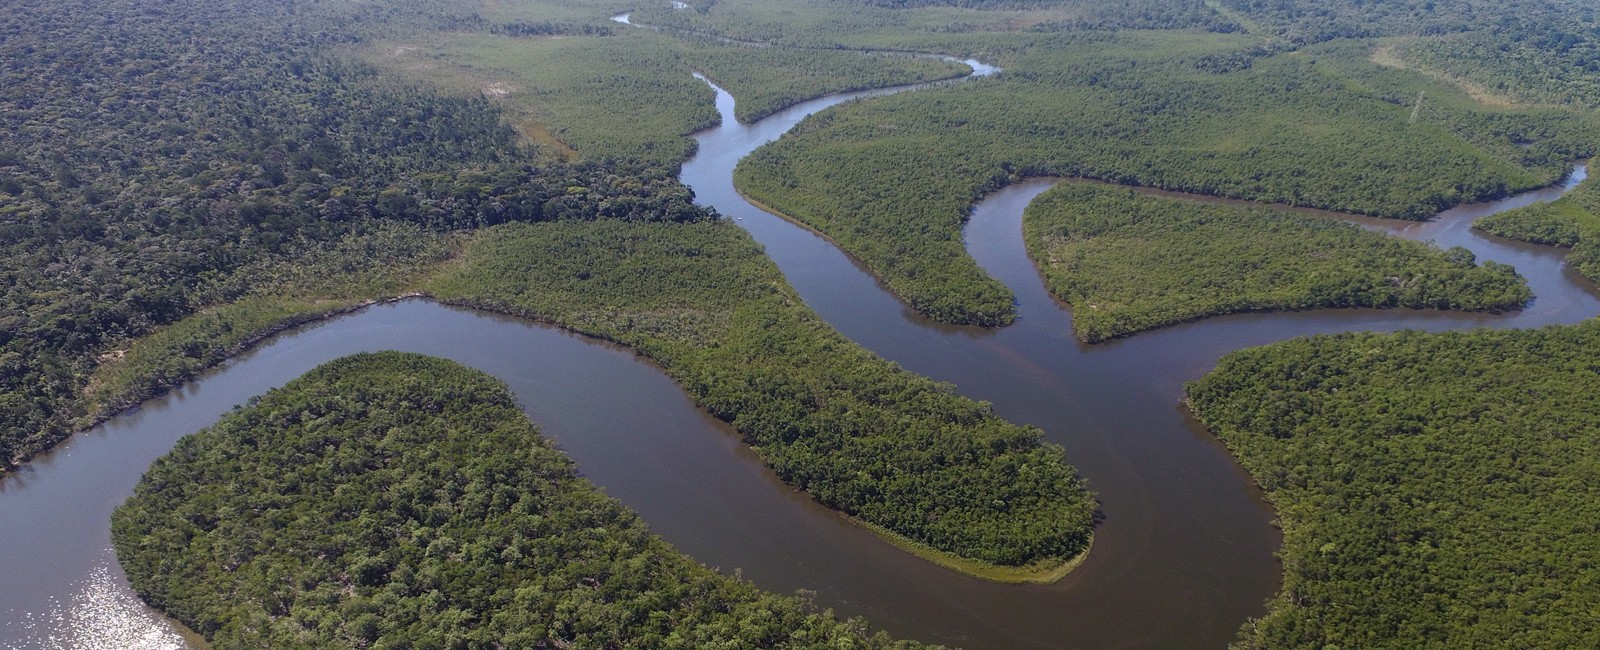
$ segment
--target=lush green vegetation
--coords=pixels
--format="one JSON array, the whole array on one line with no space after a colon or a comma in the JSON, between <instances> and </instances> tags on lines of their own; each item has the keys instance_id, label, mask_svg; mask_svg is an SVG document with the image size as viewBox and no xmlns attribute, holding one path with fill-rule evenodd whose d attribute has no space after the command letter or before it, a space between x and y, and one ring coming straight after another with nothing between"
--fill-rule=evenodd
<instances>
[{"instance_id":1,"label":"lush green vegetation","mask_svg":"<svg viewBox=\"0 0 1600 650\"><path fill-rule=\"evenodd\" d=\"M874 59L843 51L796 56L702 43L679 43L632 28L609 38L604 3L470 3L451 0L411 0L378 8L334 2L203 3L184 1L148 11L138 3L24 2L0 17L5 61L0 117L11 136L0 148L0 279L0 472L46 447L106 409L135 401L214 362L267 331L405 289L406 282L357 267L413 278L448 254L447 233L506 221L593 218L691 220L705 217L670 168L689 150L682 133L714 118L710 90L687 74L698 65L766 102L767 111L804 93L940 77L960 72L946 62L921 59ZM601 146L583 162L563 163L524 146L528 140L560 148L558 139L507 127L530 125L483 96L484 87L415 87L348 60L347 52L412 41L437 40L491 55L523 54L489 62L545 71L558 99L550 112L574 133L609 124L625 144ZM128 362L101 369L134 341L158 330L163 334ZM642 82L624 83L628 66L642 66ZM182 326L166 327L203 310L208 316ZM670 76L676 96L651 83ZM683 100L639 104L640 95ZM623 116L605 123L579 114ZM567 39L528 38L533 34L568 34Z\"/></svg>"},{"instance_id":2,"label":"lush green vegetation","mask_svg":"<svg viewBox=\"0 0 1600 650\"><path fill-rule=\"evenodd\" d=\"M1400 307L1483 310L1519 309L1532 295L1511 267L1491 262L1475 267L1473 253L1462 248L1443 250L1365 230L1349 223L1261 207L1242 207L1143 194L1131 189L1068 181L1039 196L1025 211L1024 233L1030 255L1038 263L1052 293L1073 306L1073 325L1078 338L1092 342L1205 316L1242 311L1310 309L1329 307Z\"/></svg>"},{"instance_id":3,"label":"lush green vegetation","mask_svg":"<svg viewBox=\"0 0 1600 650\"><path fill-rule=\"evenodd\" d=\"M1535 243L1572 248L1566 262L1590 280L1600 282L1600 181L1591 178L1584 181L1560 199L1504 212L1479 220L1474 227L1499 236Z\"/></svg>"},{"instance_id":4,"label":"lush green vegetation","mask_svg":"<svg viewBox=\"0 0 1600 650\"><path fill-rule=\"evenodd\" d=\"M1252 23L1266 25L1265 32L1294 43L1315 42L1338 38L1387 36L1399 38L1395 52L1407 62L1464 82L1471 87L1525 101L1600 106L1600 85L1594 73L1600 72L1600 21L1592 3L1581 0L1391 0L1382 2L1299 0L1219 0L1234 13L1248 15Z\"/></svg>"},{"instance_id":5,"label":"lush green vegetation","mask_svg":"<svg viewBox=\"0 0 1600 650\"><path fill-rule=\"evenodd\" d=\"M751 121L804 99L834 92L946 78L964 74L965 67L932 58L867 56L849 51L750 47L694 38L680 38L643 29L622 29L606 35L529 38L468 33L433 34L378 43L365 52L364 59L384 69L466 95L488 94L512 112L512 120L530 141L563 144L585 159L630 158L676 166L692 152L693 142L682 136L717 123L712 91L690 73L699 70L739 97L738 118Z\"/></svg>"},{"instance_id":6,"label":"lush green vegetation","mask_svg":"<svg viewBox=\"0 0 1600 650\"><path fill-rule=\"evenodd\" d=\"M1285 584L1266 617L1244 627L1242 648L1444 648L1477 647L1573 648L1599 645L1600 568L1600 399L1596 399L1600 321L1529 331L1378 335L1358 334L1300 339L1225 356L1216 371L1188 387L1189 404L1259 482L1277 508L1284 533Z\"/></svg>"},{"instance_id":7,"label":"lush green vegetation","mask_svg":"<svg viewBox=\"0 0 1600 650\"><path fill-rule=\"evenodd\" d=\"M897 49L927 34L959 34L985 32L1044 32L1097 29L1151 29L1196 28L1222 32L1238 31L1239 25L1217 13L1202 0L1135 0L1113 3L1084 0L816 0L800 3L771 0L696 0L686 9L676 9L665 3L639 6L633 15L642 22L700 34L803 47L836 48L872 47ZM921 51L953 52L912 46Z\"/></svg>"},{"instance_id":8,"label":"lush green vegetation","mask_svg":"<svg viewBox=\"0 0 1600 650\"><path fill-rule=\"evenodd\" d=\"M732 223L638 224L599 221L509 225L484 230L470 244L461 263L440 274L426 289L437 297L555 323L625 344L657 361L703 408L734 425L780 477L826 505L901 537L954 556L1047 572L1086 549L1095 505L1056 446L1043 442L1039 430L1007 424L984 405L956 395L952 388L911 374L848 341L807 309L753 240Z\"/></svg>"},{"instance_id":9,"label":"lush green vegetation","mask_svg":"<svg viewBox=\"0 0 1600 650\"><path fill-rule=\"evenodd\" d=\"M163 327L102 359L84 392L87 413L98 418L152 397L279 331L365 305L379 298L401 295L413 289L431 271L452 258L459 246L460 235L435 233L406 224L378 224L373 232L354 235L309 249L290 264L254 263L233 277L251 279L239 299L197 313Z\"/></svg>"},{"instance_id":10,"label":"lush green vegetation","mask_svg":"<svg viewBox=\"0 0 1600 650\"><path fill-rule=\"evenodd\" d=\"M1476 33L1451 37L1408 40L1396 48L1400 56L1421 66L1476 83L1492 91L1533 103L1575 104L1591 108L1600 107L1600 84L1595 73L1600 72L1600 40L1593 35L1600 26L1591 16L1589 24L1565 25L1552 30L1549 25L1521 25L1507 32Z\"/></svg>"},{"instance_id":11,"label":"lush green vegetation","mask_svg":"<svg viewBox=\"0 0 1600 650\"><path fill-rule=\"evenodd\" d=\"M1567 161L1595 150L1594 117L1570 112L1489 108L1473 102L1447 84L1424 75L1372 64L1366 46L1337 43L1285 54L1241 36L1188 33L1119 32L1030 37L982 35L945 37L946 45L990 49L1005 71L995 79L840 106L802 124L797 132L759 151L739 166L737 181L754 199L825 233L862 261L914 308L941 321L1000 324L1013 317L1009 291L983 274L965 254L960 232L969 205L982 194L1025 176L1056 175L1417 220L1448 206L1551 183L1565 173ZM1419 87L1436 97L1411 119Z\"/></svg>"},{"instance_id":12,"label":"lush green vegetation","mask_svg":"<svg viewBox=\"0 0 1600 650\"><path fill-rule=\"evenodd\" d=\"M593 218L689 220L705 218L671 168L691 146L681 133L714 119L710 90L687 74L698 67L753 98L744 111L772 110L805 94L957 75L958 67L935 59L871 58L843 51L794 54L671 39L607 22L617 4L551 1L504 3L414 0L377 7L334 2L200 3L185 1L149 11L136 3L24 2L0 17L5 65L0 116L11 136L0 148L0 240L7 262L0 270L0 473L113 407L139 400L273 330L404 289L406 282L354 268L384 269L412 279L447 254L447 233L506 221ZM422 59L410 42L451 44L481 75L453 74L454 85L417 87L348 56L388 48L380 59ZM496 65L542 71L533 81L548 100L531 122L514 86L491 86ZM557 135L585 148L585 161L567 164L548 155L567 146ZM204 309L206 316L180 326L172 325ZM154 331L158 341L131 346ZM584 135L610 131L615 141Z\"/></svg>"},{"instance_id":13,"label":"lush green vegetation","mask_svg":"<svg viewBox=\"0 0 1600 650\"><path fill-rule=\"evenodd\" d=\"M620 160L537 164L491 102L386 82L371 69L329 56L331 49L408 30L499 29L452 3L415 0L378 7L335 2L184 2L152 8L140 3L22 2L0 15L5 65L0 92L0 120L9 136L0 148L0 370L0 471L59 440L93 412L81 397L92 372L130 342L206 308L274 294L299 270L327 270L336 256L348 267L384 261L404 276L438 261L443 233L506 221L572 218L697 219L705 216L669 169ZM277 305L269 318L256 302L221 313L253 312L237 323L274 327L322 306ZM331 298L347 303L361 294L300 273L316 282L280 297L298 303ZM169 334L167 346L212 358L238 341L204 341L215 332L202 328L192 338ZM114 404L174 378L169 358L156 376L112 385L134 389L101 404ZM368 273L339 276L372 289L360 298L379 297L402 282Z\"/></svg>"},{"instance_id":14,"label":"lush green vegetation","mask_svg":"<svg viewBox=\"0 0 1600 650\"><path fill-rule=\"evenodd\" d=\"M840 337L801 305L754 243L733 225L709 221L664 228L607 220L525 229L490 229L474 237L467 256L442 267L434 261L453 256L459 236L425 238L396 226L393 239L368 238L362 255L346 255L347 244L327 250L322 264L303 267L293 276L259 284L261 294L189 317L135 343L125 355L96 374L89 396L102 410L131 403L182 380L271 333L382 296L420 287L443 298L555 322L624 343L662 362L712 412L736 425L787 480L813 493L821 502L846 511L907 548L928 547L925 557L970 573L1004 581L1034 581L1060 577L1066 559L1086 548L1092 504L1054 446L1040 444L1038 431L1005 424L986 409L942 387L899 370ZM384 259L388 261L358 270L344 268L354 260ZM422 248L394 254L407 241Z\"/></svg>"},{"instance_id":15,"label":"lush green vegetation","mask_svg":"<svg viewBox=\"0 0 1600 650\"><path fill-rule=\"evenodd\" d=\"M441 359L384 352L333 361L231 413L213 428L186 438L147 472L135 495L113 515L113 542L130 580L142 597L222 647L332 648L599 647L706 648L918 647L868 633L862 620L840 621L797 598L771 595L699 565L650 533L636 515L577 475L573 463L550 445L526 419L505 387L488 376Z\"/></svg>"},{"instance_id":16,"label":"lush green vegetation","mask_svg":"<svg viewBox=\"0 0 1600 650\"><path fill-rule=\"evenodd\" d=\"M711 411L735 424L787 480L896 539L1020 577L1049 574L1086 548L1094 503L1056 447L942 386L906 373L848 342L804 308L742 230L715 223L660 161L678 159L642 150L567 161L530 150L472 78L470 93L412 87L334 55L430 39L473 52L483 69L552 60L557 87L616 86L612 103L634 105L667 75L709 99L709 91L686 74L693 59L732 85L767 89L769 108L807 92L939 76L957 70L944 62L827 51L786 58L776 51L670 40L639 29L609 33L560 10L548 25L513 10L417 1L378 9L331 4L175 6L152 12L118 4L102 15L86 5L29 6L9 17L18 26L62 14L60 41L34 37L15 42L15 70L40 71L62 56L90 56L82 32L103 19L130 26L113 36L148 58L99 61L85 77L39 74L5 96L21 135L2 158L4 233L16 256L7 270L6 388L0 452L15 462L61 438L76 423L160 391L274 331L426 284L442 296L554 321L627 343L663 362ZM469 235L463 232L509 222L596 221L603 223ZM670 53L631 84L621 70L632 56ZM89 117L131 101L127 114L96 129ZM174 45L166 35L189 20L196 37ZM449 265L470 237L473 254L459 267ZM62 149L70 128L84 150ZM638 227L641 222L679 222L679 228ZM672 114L671 101L655 106L655 115ZM530 262L541 241L554 249ZM589 39L594 47L549 45Z\"/></svg>"}]
</instances>

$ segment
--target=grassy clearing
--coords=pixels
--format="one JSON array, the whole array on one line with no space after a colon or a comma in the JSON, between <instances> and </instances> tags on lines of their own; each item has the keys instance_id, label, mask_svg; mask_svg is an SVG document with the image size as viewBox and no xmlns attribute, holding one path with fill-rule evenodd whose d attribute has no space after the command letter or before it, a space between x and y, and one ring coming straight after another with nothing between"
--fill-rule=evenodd
<instances>
[{"instance_id":1,"label":"grassy clearing","mask_svg":"<svg viewBox=\"0 0 1600 650\"><path fill-rule=\"evenodd\" d=\"M681 136L717 123L713 93L676 60L670 38L640 30L607 37L570 36L539 38L519 38L481 34L437 34L410 38L402 43L383 43L367 53L367 60L395 74L430 83L457 93L489 95L508 111L507 119L525 133L546 134L586 158L640 158L662 163L680 161L692 152L692 143Z\"/></svg>"},{"instance_id":2,"label":"grassy clearing","mask_svg":"<svg viewBox=\"0 0 1600 650\"><path fill-rule=\"evenodd\" d=\"M592 24L605 25L607 17L639 8L642 3L637 0L480 0L475 12L493 22L501 24L530 23L548 23L581 25Z\"/></svg>"},{"instance_id":3,"label":"grassy clearing","mask_svg":"<svg viewBox=\"0 0 1600 650\"><path fill-rule=\"evenodd\" d=\"M1382 66L1405 70L1415 70L1453 84L1457 86L1476 102L1489 106L1504 108L1511 108L1524 104L1516 99L1499 93L1491 89L1467 79L1453 76L1439 71L1427 69L1404 60L1395 54L1395 44L1385 44L1374 48L1371 57L1372 62Z\"/></svg>"},{"instance_id":4,"label":"grassy clearing","mask_svg":"<svg viewBox=\"0 0 1600 650\"><path fill-rule=\"evenodd\" d=\"M868 47L946 52L917 46L917 41L931 34L948 34L1106 29L1157 29L1186 28L1236 31L1238 26L1201 0L1134 0L1114 4L1089 0L1060 0L1011 2L880 2L872 0L817 0L801 3L778 0L719 0L715 2L691 2L691 10L677 10L665 5L643 5L634 15L644 22L726 37L806 47Z\"/></svg>"},{"instance_id":5,"label":"grassy clearing","mask_svg":"<svg viewBox=\"0 0 1600 650\"><path fill-rule=\"evenodd\" d=\"M700 70L739 98L738 117L748 122L808 98L836 92L948 78L965 74L964 66L929 58L869 56L847 51L746 47L621 27L611 36L564 35L532 38L473 33L434 33L380 43L360 53L363 58L396 76L427 82L455 93L488 96L508 111L507 119L530 141L555 142L583 159L630 158L675 165L692 153L693 143L683 136L718 123L712 90L690 74Z\"/></svg>"}]
</instances>

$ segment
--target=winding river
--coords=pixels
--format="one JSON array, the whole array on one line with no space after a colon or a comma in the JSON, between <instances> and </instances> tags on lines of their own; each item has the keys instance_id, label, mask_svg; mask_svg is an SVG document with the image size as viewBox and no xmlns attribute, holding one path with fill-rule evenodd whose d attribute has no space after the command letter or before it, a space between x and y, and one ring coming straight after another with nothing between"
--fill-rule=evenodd
<instances>
[{"instance_id":1,"label":"winding river","mask_svg":"<svg viewBox=\"0 0 1600 650\"><path fill-rule=\"evenodd\" d=\"M760 241L812 308L852 339L916 372L954 383L963 394L989 401L1010 421L1039 425L1091 482L1107 514L1086 564L1054 586L1004 586L966 578L898 551L774 479L728 427L701 412L659 369L623 349L547 326L415 300L386 303L281 335L168 394L74 437L0 483L0 576L0 648L186 648L190 643L132 595L110 549L107 519L148 465L182 437L215 421L223 412L334 357L390 348L452 358L505 380L533 419L576 460L585 475L641 514L656 532L701 562L731 570L772 591L813 590L818 603L905 637L972 648L1128 648L1223 647L1278 587L1281 568L1272 556L1280 541L1260 494L1223 448L1180 407L1181 388L1231 350L1308 334L1360 330L1526 327L1575 322L1600 314L1598 292L1565 268L1563 251L1496 240L1470 231L1470 221L1499 210L1557 196L1585 174L1581 167L1563 186L1449 211L1426 224L1362 221L1398 235L1469 247L1481 258L1514 264L1539 297L1524 311L1504 315L1356 310L1237 315L1208 319L1093 346L1080 345L1070 335L1070 314L1047 294L1022 245L1021 210L1052 181L1026 181L992 194L976 207L966 233L970 251L984 268L1017 292L1021 318L1000 331L943 326L915 316L827 240L747 204L731 186L736 162L812 113L837 103L906 88L846 94L811 100L746 126L733 119L733 98L713 85L724 124L696 135L700 153L684 166L682 177L702 201L734 219ZM972 61L977 77L996 70Z\"/></svg>"}]
</instances>

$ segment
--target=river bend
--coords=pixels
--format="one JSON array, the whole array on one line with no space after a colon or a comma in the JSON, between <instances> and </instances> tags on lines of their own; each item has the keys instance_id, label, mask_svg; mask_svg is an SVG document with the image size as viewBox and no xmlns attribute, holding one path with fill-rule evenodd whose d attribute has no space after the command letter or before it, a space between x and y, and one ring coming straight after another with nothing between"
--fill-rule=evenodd
<instances>
[{"instance_id":1,"label":"river bend","mask_svg":"<svg viewBox=\"0 0 1600 650\"><path fill-rule=\"evenodd\" d=\"M1528 309L1505 316L1408 310L1348 310L1223 316L1087 347L1071 337L1070 313L1048 295L1022 245L1021 210L1052 181L1030 180L991 194L976 207L965 235L979 264L1017 293L1020 319L1000 331L946 326L918 318L827 240L747 204L732 187L731 172L737 161L815 112L841 102L911 87L821 97L744 126L733 119L733 97L716 88L723 125L695 135L701 152L684 166L682 177L702 201L734 219L762 243L809 305L848 337L913 371L954 383L963 394L989 401L1013 422L1038 425L1089 479L1107 514L1086 564L1057 585L1000 586L955 574L898 551L776 480L728 427L701 412L658 368L615 346L528 322L416 300L380 305L281 335L170 393L72 438L0 483L0 576L0 646L23 648L185 648L189 643L134 598L110 550L107 520L147 467L181 437L212 423L225 411L328 360L356 352L393 349L448 357L506 381L526 410L593 481L640 513L658 534L704 563L734 570L767 590L814 590L819 603L847 616L862 616L898 636L973 648L1126 648L1223 647L1279 586L1278 537L1260 494L1223 448L1181 409L1182 384L1205 373L1228 351L1302 335L1357 330L1523 327L1576 322L1600 313L1596 289L1564 267L1564 251L1497 240L1469 230L1471 221L1491 212L1557 196L1583 176L1581 167L1565 185L1497 202L1454 209L1425 224L1351 219L1401 236L1469 247L1481 258L1512 264L1529 279L1537 298ZM972 61L977 77L996 70Z\"/></svg>"}]
</instances>

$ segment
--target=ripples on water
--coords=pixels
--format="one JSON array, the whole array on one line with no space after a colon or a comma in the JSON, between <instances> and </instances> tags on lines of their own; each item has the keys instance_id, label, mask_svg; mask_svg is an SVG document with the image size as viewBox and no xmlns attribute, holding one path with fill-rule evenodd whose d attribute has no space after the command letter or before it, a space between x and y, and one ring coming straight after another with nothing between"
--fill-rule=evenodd
<instances>
[{"instance_id":1,"label":"ripples on water","mask_svg":"<svg viewBox=\"0 0 1600 650\"><path fill-rule=\"evenodd\" d=\"M124 578L108 564L109 559L94 568L86 578L75 585L74 593L66 603L52 596L50 608L45 613L28 612L16 617L9 616L5 626L21 633L12 635L22 641L14 649L35 648L42 650L183 650L190 648L183 635L173 624L155 614L128 589Z\"/></svg>"}]
</instances>

